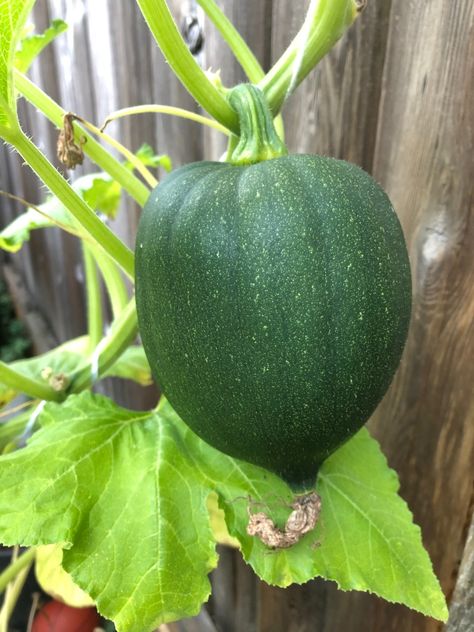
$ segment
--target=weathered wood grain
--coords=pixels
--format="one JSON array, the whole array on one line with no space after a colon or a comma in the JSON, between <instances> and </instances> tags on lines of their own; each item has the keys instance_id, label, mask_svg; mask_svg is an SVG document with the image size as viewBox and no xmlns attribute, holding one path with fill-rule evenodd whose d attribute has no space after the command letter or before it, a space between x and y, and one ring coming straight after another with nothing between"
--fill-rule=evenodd
<instances>
[{"instance_id":1,"label":"weathered wood grain","mask_svg":"<svg viewBox=\"0 0 474 632\"><path fill-rule=\"evenodd\" d=\"M407 238L412 266L414 296L411 329L401 368L388 395L374 417L372 426L388 456L390 464L400 473L402 494L412 508L446 595L451 595L463 546L471 498L474 456L474 405L472 394L474 374L474 261L472 256L474 243L472 164L473 139L472 118L472 82L466 79L474 75L473 4L457 2L448 5L441 1L415 4L396 4L393 8L373 173L387 190L399 214ZM395 620L384 614L380 605L376 615L385 629L422 631L439 629L438 624L403 610Z\"/></svg>"},{"instance_id":2,"label":"weathered wood grain","mask_svg":"<svg viewBox=\"0 0 474 632\"><path fill-rule=\"evenodd\" d=\"M474 61L474 6L466 1L395 2L373 0L354 27L289 100L284 111L288 145L292 151L324 153L356 162L373 173L391 195L407 237L413 270L414 298L410 335L401 366L392 387L370 423L391 464L400 474L402 496L409 502L447 596L453 593L463 551L463 568L453 599L453 617L448 632L468 632L469 597L464 578L469 567L470 544L465 545L472 504L474 425L472 386L474 379L474 240L472 167L473 143L472 117ZM134 2L37 0L34 19L40 29L54 16L68 20L73 27L45 52L31 70L34 80L65 107L99 123L111 109L153 101L197 110L195 102L176 81L155 45ZM259 582L235 551L223 550L219 569L212 574L213 594L206 613L168 629L231 632L433 632L443 625L367 594L338 592L334 584L318 580L281 591ZM73 239L53 229L36 233L22 254L9 258L17 264L30 291L60 340L84 331L84 296L79 252ZM161 153L170 153L176 166L204 157L218 159L227 141L191 122L154 115L143 115L112 124L108 131L134 150L145 140ZM309 0L218 0L265 67L284 50L302 22ZM172 0L169 4L179 24L194 11L203 24L204 44L196 59L205 67L220 68L225 85L243 80L243 74L212 25L199 12L194 0ZM10 151L0 150L0 186L37 203L43 194L33 176ZM54 162L55 131L30 108L20 103L23 124ZM113 228L132 245L138 216L136 204L127 203ZM146 406L155 396L117 384L109 392L129 406ZM22 208L0 198L0 227ZM87 160L75 177L94 168Z\"/></svg>"},{"instance_id":3,"label":"weathered wood grain","mask_svg":"<svg viewBox=\"0 0 474 632\"><path fill-rule=\"evenodd\" d=\"M474 520L474 516L470 527L458 575L450 609L450 617L446 628L446 632L471 632L474 619Z\"/></svg>"},{"instance_id":4,"label":"weathered wood grain","mask_svg":"<svg viewBox=\"0 0 474 632\"><path fill-rule=\"evenodd\" d=\"M287 143L291 151L302 153L320 153L351 161L371 171L377 126L377 122L391 1L372 2L357 21L336 46L319 64L288 101L283 111L285 123ZM272 54L274 61L281 55L301 26L309 1L304 0L288 3L283 0L276 0L273 13Z\"/></svg>"}]
</instances>

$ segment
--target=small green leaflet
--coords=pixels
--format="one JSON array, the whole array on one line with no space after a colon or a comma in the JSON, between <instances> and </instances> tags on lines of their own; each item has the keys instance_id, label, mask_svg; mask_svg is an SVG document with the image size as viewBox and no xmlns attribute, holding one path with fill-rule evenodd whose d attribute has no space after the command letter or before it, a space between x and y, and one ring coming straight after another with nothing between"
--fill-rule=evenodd
<instances>
[{"instance_id":1,"label":"small green leaflet","mask_svg":"<svg viewBox=\"0 0 474 632\"><path fill-rule=\"evenodd\" d=\"M47 29L41 34L29 34L21 39L15 54L15 67L21 72L25 73L28 69L33 61L49 43L68 28L67 24L63 20L55 19Z\"/></svg>"},{"instance_id":2,"label":"small green leaflet","mask_svg":"<svg viewBox=\"0 0 474 632\"><path fill-rule=\"evenodd\" d=\"M47 381L60 373L65 375L68 383L72 381L74 375L87 361L87 348L88 340L85 336L70 341L51 351L30 359L16 361L11 363L11 367L17 371L29 377L39 380L43 379ZM132 345L126 349L120 357L101 377L116 377L132 380L143 386L149 385L152 381L150 368L142 346ZM0 408L16 397L19 393L12 388L0 382Z\"/></svg>"},{"instance_id":3,"label":"small green leaflet","mask_svg":"<svg viewBox=\"0 0 474 632\"><path fill-rule=\"evenodd\" d=\"M170 157L167 154L157 155L149 144L145 143L136 151L135 155L146 167L162 167L165 171L170 172L172 169L172 162ZM133 169L132 163L126 162L126 166L131 169Z\"/></svg>"},{"instance_id":4,"label":"small green leaflet","mask_svg":"<svg viewBox=\"0 0 474 632\"><path fill-rule=\"evenodd\" d=\"M164 622L196 614L209 594L208 572L218 563L206 502L210 493L215 491L225 512L229 533L239 539L244 557L267 583L285 586L319 576L336 581L342 589L368 590L391 601L403 603L428 615L446 621L447 607L426 552L422 547L420 532L403 500L397 496L398 480L388 466L376 443L364 429L323 464L316 488L322 498L322 512L317 528L291 549L271 553L258 541L246 534L248 500L264 503L275 520L282 521L288 516L291 492L284 482L269 472L223 455L195 437L164 399L156 412L137 413L119 407L106 397L86 393L68 398L64 404L47 404L40 418L42 429L35 433L26 448L0 458L0 540L9 545L17 543L28 545L60 543L65 547L63 565L75 582L97 602L100 612L115 621L119 632L148 632Z\"/></svg>"},{"instance_id":5,"label":"small green leaflet","mask_svg":"<svg viewBox=\"0 0 474 632\"><path fill-rule=\"evenodd\" d=\"M26 20L34 4L34 0L0 0L0 136L5 132L12 128L12 125L17 125L17 119L12 76L14 54L17 42L23 28Z\"/></svg>"},{"instance_id":6,"label":"small green leaflet","mask_svg":"<svg viewBox=\"0 0 474 632\"><path fill-rule=\"evenodd\" d=\"M20 215L0 232L0 248L10 252L17 252L29 238L32 230L58 225L71 233L80 236L84 233L80 225L56 197L50 196L46 201L38 207L43 213L39 213L31 207L24 213ZM87 203L93 210L100 212L111 218L116 216L120 202L121 186L106 173L100 172L82 176L72 183L72 187Z\"/></svg>"}]
</instances>

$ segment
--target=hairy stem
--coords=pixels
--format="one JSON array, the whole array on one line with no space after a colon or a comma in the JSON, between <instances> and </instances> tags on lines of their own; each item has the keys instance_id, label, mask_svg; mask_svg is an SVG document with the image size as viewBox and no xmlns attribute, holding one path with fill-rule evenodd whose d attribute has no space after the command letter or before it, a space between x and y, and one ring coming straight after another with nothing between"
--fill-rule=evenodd
<instances>
[{"instance_id":1,"label":"hairy stem","mask_svg":"<svg viewBox=\"0 0 474 632\"><path fill-rule=\"evenodd\" d=\"M238 123L236 114L229 105L224 97L208 78L191 54L176 25L165 0L136 0L156 41L167 61L176 75L199 104L214 118L234 133L238 133Z\"/></svg>"},{"instance_id":2,"label":"hairy stem","mask_svg":"<svg viewBox=\"0 0 474 632\"><path fill-rule=\"evenodd\" d=\"M83 149L89 158L121 185L128 194L142 207L148 198L149 190L136 176L105 149L89 134L80 128L77 124L74 124L76 142L83 136L86 140ZM15 70L14 74L15 86L19 91L30 103L44 114L52 123L61 129L63 122L63 118L66 113L62 108L24 75Z\"/></svg>"},{"instance_id":3,"label":"hairy stem","mask_svg":"<svg viewBox=\"0 0 474 632\"><path fill-rule=\"evenodd\" d=\"M80 117L76 119L90 131L98 136L124 156L133 167L135 169L140 173L143 178L151 188L155 188L159 183L153 175L134 153L127 148L108 134L104 133L103 128L100 129L88 121Z\"/></svg>"},{"instance_id":4,"label":"hairy stem","mask_svg":"<svg viewBox=\"0 0 474 632\"><path fill-rule=\"evenodd\" d=\"M20 131L11 136L9 141L26 161L44 183L86 230L98 245L106 251L132 279L134 275L134 257L132 252L97 216L94 212L71 187L42 153L24 133Z\"/></svg>"},{"instance_id":5,"label":"hairy stem","mask_svg":"<svg viewBox=\"0 0 474 632\"><path fill-rule=\"evenodd\" d=\"M214 0L197 0L197 2L202 8L221 34L224 40L228 45L237 60L251 83L256 83L262 79L265 74L259 62L247 44L232 23L218 6Z\"/></svg>"},{"instance_id":6,"label":"hairy stem","mask_svg":"<svg viewBox=\"0 0 474 632\"><path fill-rule=\"evenodd\" d=\"M220 33L244 71L250 82L256 84L264 78L265 73L257 59L245 41L232 23L218 6L214 0L196 0L203 9ZM275 119L274 124L280 139L284 141L284 128L282 116L278 115Z\"/></svg>"}]
</instances>

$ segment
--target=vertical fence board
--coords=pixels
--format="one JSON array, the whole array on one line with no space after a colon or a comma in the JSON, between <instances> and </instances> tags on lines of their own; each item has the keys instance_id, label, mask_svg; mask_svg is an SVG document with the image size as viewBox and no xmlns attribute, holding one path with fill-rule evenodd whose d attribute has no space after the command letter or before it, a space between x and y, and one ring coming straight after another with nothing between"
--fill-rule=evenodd
<instances>
[{"instance_id":1,"label":"vertical fence board","mask_svg":"<svg viewBox=\"0 0 474 632\"><path fill-rule=\"evenodd\" d=\"M402 364L392 388L374 417L372 425L388 456L390 464L400 473L402 493L413 510L416 522L421 525L424 539L445 592L450 596L462 551L472 491L472 465L474 461L474 413L472 395L474 379L474 275L473 247L474 241L472 166L473 133L469 110L473 98L472 82L465 80L474 74L474 49L472 35L474 8L471 3L454 2L447 4L440 0L427 3L394 3L392 11L383 96L374 166L375 175L386 188L400 216L408 241L413 273L414 300L410 333ZM389 620L380 606L378 616L382 629L435 630L439 625L400 609L400 616Z\"/></svg>"},{"instance_id":2,"label":"vertical fence board","mask_svg":"<svg viewBox=\"0 0 474 632\"><path fill-rule=\"evenodd\" d=\"M446 632L470 632L474 619L474 592L473 588L474 584L474 516L473 518L470 527L460 568L450 608L450 617L446 628Z\"/></svg>"},{"instance_id":3,"label":"vertical fence board","mask_svg":"<svg viewBox=\"0 0 474 632\"><path fill-rule=\"evenodd\" d=\"M452 594L470 518L474 431L472 401L474 338L473 191L469 172L473 151L472 124L468 117L468 106L473 97L474 45L472 38L474 7L462 0L400 3L373 0L357 23L289 100L284 112L288 146L293 151L327 154L355 162L373 173L389 193L400 216L408 242L413 269L414 303L409 341L396 380L370 423L392 466L400 472L401 492L411 506L447 595ZM36 0L34 20L40 30L54 17L63 17L71 26L33 65L31 75L59 104L99 124L112 109L143 103L171 104L197 111L198 106L173 75L154 42L135 2L111 0ZM220 632L396 632L433 632L443 625L367 594L338 592L333 583L317 580L281 591L258 581L236 552L223 550L221 566L212 574L214 593L208 608ZM21 271L29 290L60 341L85 331L84 289L78 244L71 237L55 229L35 233L21 254L9 257ZM111 124L107 131L135 151L145 141L159 152L170 154L176 166L205 157L216 160L225 149L226 139L189 121L147 113ZM217 0L266 68L284 51L301 24L310 0L260 0ZM245 79L228 48L193 0L168 0L179 27L186 16L197 15L203 30L203 47L195 57L205 68L220 69L225 86ZM36 203L45 195L28 169L21 169L21 160L6 149L0 149L0 186ZM22 102L19 109L25 128L54 162L56 130ZM126 202L113 228L132 246L138 218L137 204ZM148 406L155 396L139 389L108 384L110 394L131 406ZM196 631L213 629L205 612L200 617L169 628ZM20 206L0 198L0 226L22 211ZM455 597L456 621L465 618L460 583ZM96 168L88 160L68 177L75 178ZM451 626L450 632L468 630Z\"/></svg>"},{"instance_id":4,"label":"vertical fence board","mask_svg":"<svg viewBox=\"0 0 474 632\"><path fill-rule=\"evenodd\" d=\"M362 15L331 52L317 67L289 99L284 110L287 143L291 151L325 154L351 161L371 171L376 132L382 73L385 56L386 37L390 7L390 1L370 3ZM308 4L307 0L299 0L290 4L281 0L277 0L274 7L272 40L274 61L281 55L300 27Z\"/></svg>"}]
</instances>

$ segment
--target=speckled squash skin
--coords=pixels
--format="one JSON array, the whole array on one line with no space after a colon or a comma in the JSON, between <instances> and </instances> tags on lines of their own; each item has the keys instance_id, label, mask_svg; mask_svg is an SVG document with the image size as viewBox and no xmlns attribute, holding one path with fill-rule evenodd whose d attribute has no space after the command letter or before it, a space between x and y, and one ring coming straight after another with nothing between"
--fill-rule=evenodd
<instances>
[{"instance_id":1,"label":"speckled squash skin","mask_svg":"<svg viewBox=\"0 0 474 632\"><path fill-rule=\"evenodd\" d=\"M261 466L279 474L299 490L313 483L320 464L366 422L386 391L398 365L407 334L411 301L411 277L406 247L399 221L386 194L368 174L352 164L321 156L290 155L248 166L209 162L194 163L174 171L151 195L144 209L138 231L136 251L136 295L140 332L153 374L179 415L206 442L230 455Z\"/></svg>"}]
</instances>

